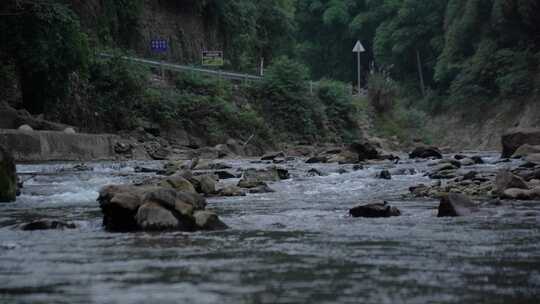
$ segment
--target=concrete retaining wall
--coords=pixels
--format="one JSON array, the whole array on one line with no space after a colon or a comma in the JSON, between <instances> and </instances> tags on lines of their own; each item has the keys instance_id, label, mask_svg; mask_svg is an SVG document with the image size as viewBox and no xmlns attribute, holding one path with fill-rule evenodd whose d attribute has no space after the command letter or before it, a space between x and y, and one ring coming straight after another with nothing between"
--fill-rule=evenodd
<instances>
[{"instance_id":1,"label":"concrete retaining wall","mask_svg":"<svg viewBox=\"0 0 540 304\"><path fill-rule=\"evenodd\" d=\"M120 138L114 135L104 134L97 135L91 134L70 134L62 132L52 131L31 131L27 132L23 131L4 129L0 129L0 145L4 147L11 152L17 162L69 161L113 160L115 158L114 145Z\"/></svg>"}]
</instances>

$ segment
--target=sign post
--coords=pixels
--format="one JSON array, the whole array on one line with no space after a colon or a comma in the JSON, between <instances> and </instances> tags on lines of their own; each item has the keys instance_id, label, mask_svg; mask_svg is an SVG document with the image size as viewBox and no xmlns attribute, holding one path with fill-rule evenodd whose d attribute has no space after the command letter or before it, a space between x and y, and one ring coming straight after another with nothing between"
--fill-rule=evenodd
<instances>
[{"instance_id":1,"label":"sign post","mask_svg":"<svg viewBox=\"0 0 540 304\"><path fill-rule=\"evenodd\" d=\"M221 51L202 51L202 65L205 66L222 66L224 65L223 52Z\"/></svg>"},{"instance_id":2,"label":"sign post","mask_svg":"<svg viewBox=\"0 0 540 304\"><path fill-rule=\"evenodd\" d=\"M168 51L168 41L165 39L152 39L150 43L151 50L155 53L164 53ZM165 77L164 69L163 67L163 63L162 63L160 68L161 72L161 76L163 80Z\"/></svg>"},{"instance_id":3,"label":"sign post","mask_svg":"<svg viewBox=\"0 0 540 304\"><path fill-rule=\"evenodd\" d=\"M355 45L353 49L353 53L357 53L357 60L358 80L358 94L360 94L361 88L361 53L366 51L365 50L365 49L359 40L358 40Z\"/></svg>"}]
</instances>

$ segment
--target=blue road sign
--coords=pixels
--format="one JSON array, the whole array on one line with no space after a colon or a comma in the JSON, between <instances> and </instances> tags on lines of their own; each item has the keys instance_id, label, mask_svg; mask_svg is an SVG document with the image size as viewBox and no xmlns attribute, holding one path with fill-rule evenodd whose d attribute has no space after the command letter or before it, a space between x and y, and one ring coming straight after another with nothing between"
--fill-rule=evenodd
<instances>
[{"instance_id":1,"label":"blue road sign","mask_svg":"<svg viewBox=\"0 0 540 304\"><path fill-rule=\"evenodd\" d=\"M164 39L155 39L151 40L151 50L154 52L166 52L168 49L168 41Z\"/></svg>"}]
</instances>

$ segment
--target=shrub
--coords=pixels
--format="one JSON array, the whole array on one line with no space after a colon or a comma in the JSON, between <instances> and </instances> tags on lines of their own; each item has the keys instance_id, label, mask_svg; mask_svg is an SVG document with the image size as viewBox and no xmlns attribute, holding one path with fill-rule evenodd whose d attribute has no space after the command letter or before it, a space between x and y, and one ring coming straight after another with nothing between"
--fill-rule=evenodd
<instances>
[{"instance_id":1,"label":"shrub","mask_svg":"<svg viewBox=\"0 0 540 304\"><path fill-rule=\"evenodd\" d=\"M135 127L137 115L140 111L144 97L146 84L148 77L148 70L138 65L129 62L118 57L108 59L96 58L91 64L89 70L89 79L98 113L103 121L108 124L114 130L129 129Z\"/></svg>"},{"instance_id":2,"label":"shrub","mask_svg":"<svg viewBox=\"0 0 540 304\"><path fill-rule=\"evenodd\" d=\"M319 87L317 91L317 97L324 107L325 114L329 126L333 131L333 132L347 141L353 140L355 136L353 134L350 130L355 129L354 121L354 117L356 113L356 109L352 101L352 97L346 84L336 81L324 80L319 83Z\"/></svg>"},{"instance_id":3,"label":"shrub","mask_svg":"<svg viewBox=\"0 0 540 304\"><path fill-rule=\"evenodd\" d=\"M282 57L275 60L266 72L266 76L260 88L261 109L267 121L271 121L274 129L282 134L286 133L293 136L311 140L321 136L320 132L324 127L323 123L324 113L323 109L310 95L307 87L308 71L305 66L285 57Z\"/></svg>"}]
</instances>

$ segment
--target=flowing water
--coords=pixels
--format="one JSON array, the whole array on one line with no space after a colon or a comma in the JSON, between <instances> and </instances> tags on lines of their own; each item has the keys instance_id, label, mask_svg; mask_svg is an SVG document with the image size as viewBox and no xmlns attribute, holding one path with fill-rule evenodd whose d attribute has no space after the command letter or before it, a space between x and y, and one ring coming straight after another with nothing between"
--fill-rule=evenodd
<instances>
[{"instance_id":1,"label":"flowing water","mask_svg":"<svg viewBox=\"0 0 540 304\"><path fill-rule=\"evenodd\" d=\"M20 165L18 169L28 180L17 203L0 205L0 303L540 303L540 202L504 202L503 206L486 207L486 211L475 216L458 218L436 218L438 202L433 200L409 200L402 198L409 186L430 181L423 176L426 162L401 163L397 168L415 168L419 173L412 175L395 175L391 181L373 178L384 165L372 166L354 172L347 166L288 163L292 179L270 184L277 192L236 198L209 198L209 208L216 210L230 229L222 232L171 233L108 233L101 228L101 213L95 200L99 187L111 183L126 183L148 175L134 172L133 167L142 163L92 163L93 171L73 172L68 170L73 164ZM384 198L403 212L401 217L377 219L350 218L347 210L363 201ZM43 218L73 221L80 227L73 230L21 231L16 225ZM306 171L314 166L330 175L319 177L306 177ZM264 165L237 160L228 162L235 167L245 168ZM345 174L334 173L339 167L349 169ZM484 170L495 170L499 165L485 165ZM141 165L159 167L159 162L148 162Z\"/></svg>"}]
</instances>

